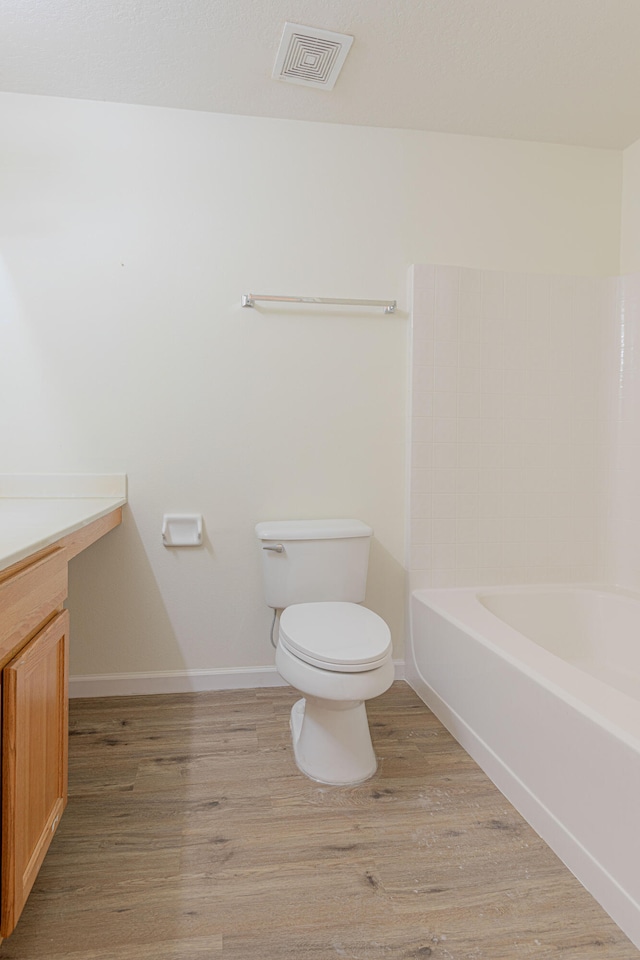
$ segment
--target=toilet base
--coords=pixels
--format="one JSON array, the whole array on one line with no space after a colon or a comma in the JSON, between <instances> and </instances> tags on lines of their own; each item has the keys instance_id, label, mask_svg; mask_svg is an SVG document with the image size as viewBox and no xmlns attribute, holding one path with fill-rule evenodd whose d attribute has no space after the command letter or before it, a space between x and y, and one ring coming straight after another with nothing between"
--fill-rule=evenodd
<instances>
[{"instance_id":1,"label":"toilet base","mask_svg":"<svg viewBox=\"0 0 640 960\"><path fill-rule=\"evenodd\" d=\"M338 786L354 785L367 780L376 772L377 763L372 744L364 701L330 701L308 696L297 701L292 708L290 721L295 759L300 771L315 781Z\"/></svg>"}]
</instances>

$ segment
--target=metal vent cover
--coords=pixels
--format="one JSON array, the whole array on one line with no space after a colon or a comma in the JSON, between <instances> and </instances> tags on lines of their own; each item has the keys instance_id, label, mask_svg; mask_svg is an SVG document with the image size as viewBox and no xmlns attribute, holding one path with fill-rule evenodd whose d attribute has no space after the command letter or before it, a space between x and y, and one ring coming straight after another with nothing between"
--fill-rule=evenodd
<instances>
[{"instance_id":1,"label":"metal vent cover","mask_svg":"<svg viewBox=\"0 0 640 960\"><path fill-rule=\"evenodd\" d=\"M328 90L333 88L353 41L354 37L329 31L286 22L276 60L272 77L288 82Z\"/></svg>"}]
</instances>

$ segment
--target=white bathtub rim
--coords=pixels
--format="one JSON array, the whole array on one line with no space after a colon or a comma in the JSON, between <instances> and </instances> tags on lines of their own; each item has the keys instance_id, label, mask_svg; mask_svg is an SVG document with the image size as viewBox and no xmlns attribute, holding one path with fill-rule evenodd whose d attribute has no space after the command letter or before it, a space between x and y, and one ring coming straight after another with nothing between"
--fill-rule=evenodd
<instances>
[{"instance_id":1,"label":"white bathtub rim","mask_svg":"<svg viewBox=\"0 0 640 960\"><path fill-rule=\"evenodd\" d=\"M542 647L503 621L479 602L478 595L486 593L559 592L570 590L583 590L629 597L640 602L640 594L621 588L597 584L530 584L521 586L422 588L412 591L412 597L423 603L487 648L518 669L523 670L552 694L562 699L591 721L597 723L636 752L640 753L640 702L569 663ZM414 665L418 670L413 647L413 629L410 629L409 647Z\"/></svg>"}]
</instances>

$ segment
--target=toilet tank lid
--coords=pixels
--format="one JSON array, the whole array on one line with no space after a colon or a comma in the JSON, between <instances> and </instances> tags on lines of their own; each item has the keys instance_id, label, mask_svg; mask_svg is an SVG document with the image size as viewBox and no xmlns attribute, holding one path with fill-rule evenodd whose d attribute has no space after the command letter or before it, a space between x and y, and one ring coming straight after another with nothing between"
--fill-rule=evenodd
<instances>
[{"instance_id":1,"label":"toilet tank lid","mask_svg":"<svg viewBox=\"0 0 640 960\"><path fill-rule=\"evenodd\" d=\"M256 526L255 530L257 537L262 540L307 540L370 537L373 533L373 529L361 521L354 519L323 519L321 520L292 520L259 522Z\"/></svg>"}]
</instances>

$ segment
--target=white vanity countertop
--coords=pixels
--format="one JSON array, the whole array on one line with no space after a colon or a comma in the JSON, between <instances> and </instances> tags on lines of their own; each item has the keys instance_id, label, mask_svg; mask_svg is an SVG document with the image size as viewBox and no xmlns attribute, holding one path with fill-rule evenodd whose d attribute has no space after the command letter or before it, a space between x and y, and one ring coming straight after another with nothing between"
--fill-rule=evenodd
<instances>
[{"instance_id":1,"label":"white vanity countertop","mask_svg":"<svg viewBox=\"0 0 640 960\"><path fill-rule=\"evenodd\" d=\"M84 482L69 485L70 495L60 495L63 484L58 476L55 484L41 484L39 488L44 495L38 497L36 485L32 481L24 484L25 496L5 495L18 493L20 486L15 477L12 482L3 484L4 477L0 476L0 571L117 509L126 503L126 476L121 484L113 483L109 485ZM91 493L93 488L99 496L76 496L76 492ZM47 496L53 489L57 495ZM114 495L101 495L107 492Z\"/></svg>"}]
</instances>

